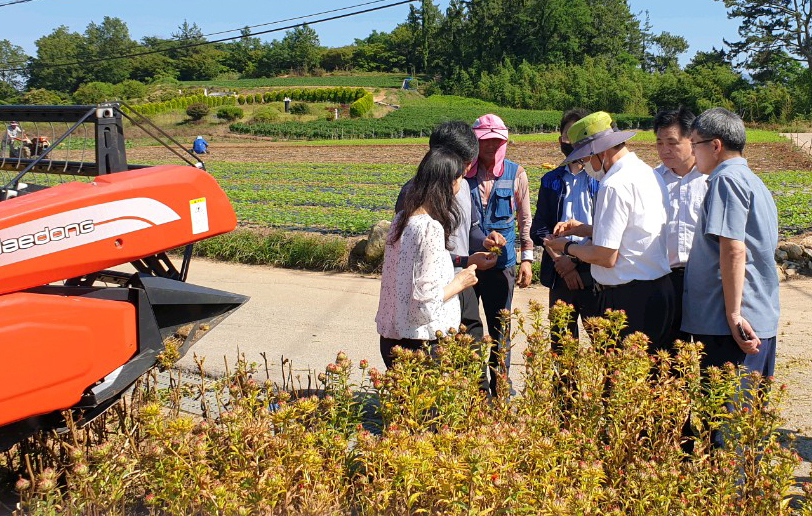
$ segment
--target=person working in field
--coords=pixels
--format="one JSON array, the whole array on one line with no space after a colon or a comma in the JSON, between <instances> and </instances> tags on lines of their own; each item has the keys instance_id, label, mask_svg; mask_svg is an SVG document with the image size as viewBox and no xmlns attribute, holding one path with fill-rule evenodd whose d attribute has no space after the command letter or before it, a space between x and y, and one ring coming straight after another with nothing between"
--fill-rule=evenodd
<instances>
[{"instance_id":1,"label":"person working in field","mask_svg":"<svg viewBox=\"0 0 812 516\"><path fill-rule=\"evenodd\" d=\"M576 160L548 172L541 179L536 208L530 232L534 244L542 246L545 238L551 235L557 223L573 219L587 225L592 224L594 202L600 182L586 174L582 161ZM569 327L570 332L577 340L579 333L577 319L600 315L597 309L597 297L593 290L594 282L591 275L589 264L546 247L542 260L540 272L541 283L549 289L549 304L550 308L559 300L574 306L573 319ZM583 109L574 109L564 113L560 124L561 132L559 140L561 150L565 157L574 150L566 134L571 126L590 113ZM570 240L581 242L585 237L570 236ZM553 334L552 338L557 344L558 336Z\"/></svg>"},{"instance_id":2,"label":"person working in field","mask_svg":"<svg viewBox=\"0 0 812 516\"><path fill-rule=\"evenodd\" d=\"M485 249L504 246L505 240L501 234L494 232L486 236L480 225L479 212L472 207L470 188L465 180L454 197L460 209L460 222L451 235L449 248L456 273L472 264L477 265L477 270L486 270L496 265L497 254ZM460 121L449 121L439 125L432 131L429 141L429 149L444 148L458 154L467 169L479 153L478 141L470 125ZM466 332L480 342L483 337L483 327L479 312L479 306L473 287L464 290L458 295L461 312L461 322L466 328ZM406 194L414 181L410 179L402 188L397 199L395 209L396 213L402 211Z\"/></svg>"},{"instance_id":3,"label":"person working in field","mask_svg":"<svg viewBox=\"0 0 812 516\"><path fill-rule=\"evenodd\" d=\"M488 385L492 395L496 395L497 377L499 358L499 342L505 340L504 361L509 368L510 360L510 331L503 335L500 311L504 309L511 310L514 286L517 282L520 288L528 287L532 279L533 243L530 237L531 213L528 176L521 166L505 158L508 140L508 130L503 121L496 115L489 114L481 117L472 126L479 141L479 153L477 159L466 175L471 190L472 202L478 211L485 231L497 231L505 237L506 243L494 267L487 270L477 271L478 282L475 288L477 296L482 302L490 336L495 340L489 356L490 374ZM521 251L519 271L517 277L516 228L518 222Z\"/></svg>"},{"instance_id":4,"label":"person working in field","mask_svg":"<svg viewBox=\"0 0 812 516\"><path fill-rule=\"evenodd\" d=\"M414 350L436 342L436 332L445 332L460 325L460 305L456 295L477 283L476 265L472 264L455 275L449 248L451 236L461 219L460 208L454 197L461 186L466 168L462 159L453 151L441 147L429 150L421 162L403 201L403 210L396 215L388 235L384 255L379 304L376 319L382 357L388 368L394 363L392 349L396 346Z\"/></svg>"},{"instance_id":5,"label":"person working in field","mask_svg":"<svg viewBox=\"0 0 812 516\"><path fill-rule=\"evenodd\" d=\"M696 162L690 140L692 123L696 117L687 108L681 107L675 110L662 110L655 116L653 128L656 136L656 148L662 163L654 169L662 178L669 196L665 199L668 215L668 222L664 234L671 272L669 276L675 293L675 315L667 341L669 346L673 346L674 340L690 341L690 335L680 329L682 322L682 306L685 269L692 246L702 202L707 191L706 177L695 166Z\"/></svg>"},{"instance_id":6,"label":"person working in field","mask_svg":"<svg viewBox=\"0 0 812 516\"><path fill-rule=\"evenodd\" d=\"M201 136L197 136L197 137L193 143L193 152L196 154L207 154L209 145L207 141Z\"/></svg>"},{"instance_id":7,"label":"person working in field","mask_svg":"<svg viewBox=\"0 0 812 516\"><path fill-rule=\"evenodd\" d=\"M583 160L588 174L600 181L592 227L574 219L557 224L553 236L544 241L545 247L591 264L591 271L598 294L598 307L601 314L607 309L626 310L627 326L623 332L624 336L637 331L645 333L651 341L650 352L666 347L674 315L675 303L673 287L669 278L670 268L663 232L667 222L665 203L667 192L660 176L628 149L625 142L634 136L634 132L616 130L608 113L596 112L574 123L567 134L575 149L567 156L565 163ZM574 242L564 237L572 235L590 237L591 241Z\"/></svg>"},{"instance_id":8,"label":"person working in field","mask_svg":"<svg viewBox=\"0 0 812 516\"><path fill-rule=\"evenodd\" d=\"M0 147L0 157L6 156L7 148L10 157L19 157L19 150L22 145L22 141L26 138L25 134L21 126L15 121L11 121L4 132Z\"/></svg>"}]
</instances>

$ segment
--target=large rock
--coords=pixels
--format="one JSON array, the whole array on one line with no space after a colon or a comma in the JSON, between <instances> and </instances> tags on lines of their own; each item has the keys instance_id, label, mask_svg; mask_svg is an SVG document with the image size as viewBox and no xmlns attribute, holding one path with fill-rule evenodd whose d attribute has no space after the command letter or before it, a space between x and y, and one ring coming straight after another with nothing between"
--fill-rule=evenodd
<instances>
[{"instance_id":1,"label":"large rock","mask_svg":"<svg viewBox=\"0 0 812 516\"><path fill-rule=\"evenodd\" d=\"M367 243L364 251L364 255L367 262L374 263L380 261L383 257L388 232L391 226L391 222L389 221L383 220L376 223L369 232L367 239Z\"/></svg>"},{"instance_id":2,"label":"large rock","mask_svg":"<svg viewBox=\"0 0 812 516\"><path fill-rule=\"evenodd\" d=\"M804 250L800 245L794 243L790 243L785 249L788 255L788 258L793 261L798 261L802 259Z\"/></svg>"},{"instance_id":3,"label":"large rock","mask_svg":"<svg viewBox=\"0 0 812 516\"><path fill-rule=\"evenodd\" d=\"M775 258L778 263L782 263L788 259L788 254L786 251L779 249L778 248L775 252Z\"/></svg>"}]
</instances>

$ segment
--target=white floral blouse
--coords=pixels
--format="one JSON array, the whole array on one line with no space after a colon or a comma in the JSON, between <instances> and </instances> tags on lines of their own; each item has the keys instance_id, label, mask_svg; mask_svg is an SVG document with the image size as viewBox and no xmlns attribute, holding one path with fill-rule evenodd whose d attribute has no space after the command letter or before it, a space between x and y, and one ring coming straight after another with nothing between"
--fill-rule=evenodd
<instances>
[{"instance_id":1,"label":"white floral blouse","mask_svg":"<svg viewBox=\"0 0 812 516\"><path fill-rule=\"evenodd\" d=\"M408 339L434 340L436 331L445 332L460 325L461 318L459 302L456 295L444 302L444 288L455 278L451 255L446 249L442 225L427 214L418 214L410 217L400 239L393 244L386 243L378 310L376 318L378 334L391 339ZM395 217L390 234L394 229L399 216L404 216L402 212Z\"/></svg>"}]
</instances>

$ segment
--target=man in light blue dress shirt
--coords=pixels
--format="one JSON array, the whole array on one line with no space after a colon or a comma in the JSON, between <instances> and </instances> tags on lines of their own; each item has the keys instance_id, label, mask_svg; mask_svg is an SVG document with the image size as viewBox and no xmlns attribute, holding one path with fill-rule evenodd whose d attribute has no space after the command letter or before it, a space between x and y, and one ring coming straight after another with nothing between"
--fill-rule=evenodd
<instances>
[{"instance_id":1,"label":"man in light blue dress shirt","mask_svg":"<svg viewBox=\"0 0 812 516\"><path fill-rule=\"evenodd\" d=\"M705 355L702 361L703 370L710 366L722 366L728 362L762 374L766 377L774 374L779 310L779 284L774 257L778 236L777 210L771 194L760 178L750 170L742 154L746 140L745 126L739 116L721 108L715 108L706 111L693 122L691 138L698 169L708 176L708 185L685 274L682 330L690 333L705 345ZM717 436L716 445L722 445L721 436Z\"/></svg>"},{"instance_id":2,"label":"man in light blue dress shirt","mask_svg":"<svg viewBox=\"0 0 812 516\"><path fill-rule=\"evenodd\" d=\"M690 341L691 337L688 333L681 331L682 315L682 302L684 283L684 274L700 213L702 202L707 191L707 177L697 169L690 138L692 124L696 117L689 109L682 107L676 109L668 109L659 111L654 120L654 130L656 137L656 147L662 163L654 169L662 178L668 193L666 204L668 219L663 235L665 239L671 272L669 276L673 286L676 298L675 314L666 350L673 351L674 340Z\"/></svg>"}]
</instances>

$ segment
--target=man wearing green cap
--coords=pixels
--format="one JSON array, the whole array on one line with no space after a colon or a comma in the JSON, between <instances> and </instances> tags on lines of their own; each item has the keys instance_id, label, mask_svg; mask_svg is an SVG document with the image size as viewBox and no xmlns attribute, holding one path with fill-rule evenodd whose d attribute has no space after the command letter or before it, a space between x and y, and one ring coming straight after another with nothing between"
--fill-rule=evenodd
<instances>
[{"instance_id":1,"label":"man wearing green cap","mask_svg":"<svg viewBox=\"0 0 812 516\"><path fill-rule=\"evenodd\" d=\"M627 148L625 142L636 134L631 131L617 131L608 112L596 112L574 123L567 134L575 149L566 158L565 163L582 161L588 174L600 181L592 226L573 220L559 223L554 230L554 236L544 241L546 247L591 264L591 271L598 294L598 307L601 313L607 309L624 310L627 316L627 326L621 335L640 331L648 336L652 344L650 351L666 348L675 309L674 291L669 277L670 269L665 240L662 236L667 222L665 203L667 193L661 177ZM576 243L564 238L570 235L588 237L592 240Z\"/></svg>"}]
</instances>

